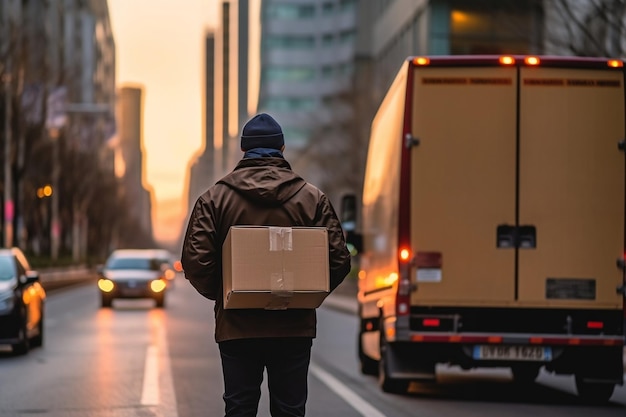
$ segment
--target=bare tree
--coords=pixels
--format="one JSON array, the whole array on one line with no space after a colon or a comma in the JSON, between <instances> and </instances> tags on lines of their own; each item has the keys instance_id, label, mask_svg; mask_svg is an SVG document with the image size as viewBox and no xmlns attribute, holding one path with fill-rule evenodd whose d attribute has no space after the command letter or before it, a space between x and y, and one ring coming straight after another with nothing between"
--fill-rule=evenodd
<instances>
[{"instance_id":1,"label":"bare tree","mask_svg":"<svg viewBox=\"0 0 626 417\"><path fill-rule=\"evenodd\" d=\"M622 0L544 0L546 36L545 49L548 54L586 56L623 57L626 46L624 42L626 11L626 1Z\"/></svg>"}]
</instances>

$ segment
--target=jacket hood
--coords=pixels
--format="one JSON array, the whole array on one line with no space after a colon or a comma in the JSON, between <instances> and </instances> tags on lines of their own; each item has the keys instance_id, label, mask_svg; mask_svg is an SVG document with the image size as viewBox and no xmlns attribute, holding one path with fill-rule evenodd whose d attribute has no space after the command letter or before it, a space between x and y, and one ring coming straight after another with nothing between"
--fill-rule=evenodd
<instances>
[{"instance_id":1,"label":"jacket hood","mask_svg":"<svg viewBox=\"0 0 626 417\"><path fill-rule=\"evenodd\" d=\"M279 206L292 197L306 184L305 180L293 172L290 165L285 159L277 157L265 157L261 158L246 158L241 160L230 174L219 180L217 184L223 184L234 190L248 200L267 206Z\"/></svg>"}]
</instances>

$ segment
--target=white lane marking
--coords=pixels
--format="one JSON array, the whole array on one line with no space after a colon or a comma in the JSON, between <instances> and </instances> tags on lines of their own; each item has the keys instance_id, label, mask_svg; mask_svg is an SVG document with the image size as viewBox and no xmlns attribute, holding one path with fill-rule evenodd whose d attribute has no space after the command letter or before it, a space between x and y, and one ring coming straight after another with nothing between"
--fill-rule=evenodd
<instances>
[{"instance_id":1,"label":"white lane marking","mask_svg":"<svg viewBox=\"0 0 626 417\"><path fill-rule=\"evenodd\" d=\"M154 321L152 324L152 330L155 339L153 344L148 346L146 354L143 383L141 400L141 404L145 406L158 406L162 416L169 417L178 417L177 406L168 348L166 333L162 321Z\"/></svg>"},{"instance_id":2,"label":"white lane marking","mask_svg":"<svg viewBox=\"0 0 626 417\"><path fill-rule=\"evenodd\" d=\"M160 407L164 417L179 417L178 412L174 385L170 361L169 352L165 329L162 324L157 327L159 331L159 345L161 346L160 377L161 375L160 382L161 402Z\"/></svg>"},{"instance_id":3,"label":"white lane marking","mask_svg":"<svg viewBox=\"0 0 626 417\"><path fill-rule=\"evenodd\" d=\"M159 363L157 346L151 344L147 349L146 355L141 402L142 405L158 405L160 401L159 380Z\"/></svg>"},{"instance_id":4,"label":"white lane marking","mask_svg":"<svg viewBox=\"0 0 626 417\"><path fill-rule=\"evenodd\" d=\"M309 368L312 374L316 376L323 383L334 391L338 395L342 398L353 408L363 416L368 417L387 417L370 404L360 397L337 379L320 367L312 363L311 363Z\"/></svg>"}]
</instances>

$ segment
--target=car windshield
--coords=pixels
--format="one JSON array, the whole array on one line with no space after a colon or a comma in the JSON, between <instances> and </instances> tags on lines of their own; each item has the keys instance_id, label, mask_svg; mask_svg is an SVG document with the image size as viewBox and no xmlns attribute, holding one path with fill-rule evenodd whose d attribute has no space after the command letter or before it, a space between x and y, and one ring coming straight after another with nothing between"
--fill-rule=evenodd
<instances>
[{"instance_id":1,"label":"car windshield","mask_svg":"<svg viewBox=\"0 0 626 417\"><path fill-rule=\"evenodd\" d=\"M14 267L13 262L11 257L7 256L0 256L0 281L5 281L9 280L14 277Z\"/></svg>"},{"instance_id":2,"label":"car windshield","mask_svg":"<svg viewBox=\"0 0 626 417\"><path fill-rule=\"evenodd\" d=\"M107 264L107 269L114 270L119 270L123 269L126 270L130 269L143 270L154 270L159 269L158 261L148 258L112 258Z\"/></svg>"}]
</instances>

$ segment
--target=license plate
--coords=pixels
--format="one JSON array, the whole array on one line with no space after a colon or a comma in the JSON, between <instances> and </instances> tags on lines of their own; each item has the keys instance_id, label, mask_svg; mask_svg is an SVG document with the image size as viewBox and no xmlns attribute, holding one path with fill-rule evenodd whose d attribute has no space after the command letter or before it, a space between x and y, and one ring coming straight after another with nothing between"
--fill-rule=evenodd
<instances>
[{"instance_id":1,"label":"license plate","mask_svg":"<svg viewBox=\"0 0 626 417\"><path fill-rule=\"evenodd\" d=\"M473 350L473 359L490 360L505 360L528 361L550 361L552 357L551 347L529 346L515 346L493 345L476 345Z\"/></svg>"}]
</instances>

